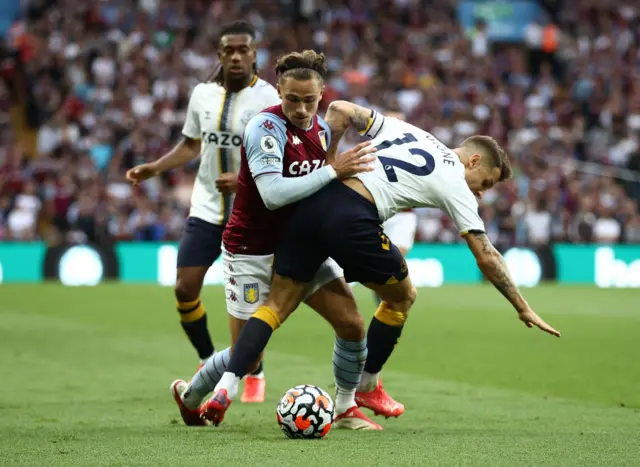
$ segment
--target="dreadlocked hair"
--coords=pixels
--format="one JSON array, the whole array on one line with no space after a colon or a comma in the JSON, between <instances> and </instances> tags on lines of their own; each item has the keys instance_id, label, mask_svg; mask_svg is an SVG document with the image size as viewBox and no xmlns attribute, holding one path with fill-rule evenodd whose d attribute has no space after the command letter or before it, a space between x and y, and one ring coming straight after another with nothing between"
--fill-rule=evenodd
<instances>
[{"instance_id":1,"label":"dreadlocked hair","mask_svg":"<svg viewBox=\"0 0 640 467\"><path fill-rule=\"evenodd\" d=\"M299 80L308 80L314 77L322 81L327 73L327 67L325 55L322 53L318 53L312 50L306 50L301 53L297 52L293 52L280 57L277 61L275 71L279 78L286 78L290 77Z\"/></svg>"},{"instance_id":2,"label":"dreadlocked hair","mask_svg":"<svg viewBox=\"0 0 640 467\"><path fill-rule=\"evenodd\" d=\"M239 34L247 34L255 41L256 33L255 28L248 22L244 20L237 20L223 25L220 31L219 40L226 35ZM220 63L215 70L210 74L206 80L206 82L214 82L220 85L223 85L224 77L224 71ZM253 65L253 72L257 75L258 72L256 62Z\"/></svg>"}]
</instances>

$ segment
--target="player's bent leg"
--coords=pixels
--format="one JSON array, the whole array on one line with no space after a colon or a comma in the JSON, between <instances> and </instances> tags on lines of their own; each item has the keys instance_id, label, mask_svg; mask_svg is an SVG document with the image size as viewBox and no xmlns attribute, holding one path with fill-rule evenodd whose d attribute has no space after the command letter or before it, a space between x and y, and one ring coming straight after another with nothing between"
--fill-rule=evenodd
<instances>
[{"instance_id":1,"label":"player's bent leg","mask_svg":"<svg viewBox=\"0 0 640 467\"><path fill-rule=\"evenodd\" d=\"M249 255L231 254L223 248L223 268L225 283L225 291L232 345L232 353L243 327L255 312L265 301L269 293L271 280L273 255ZM252 403L259 403L264 401L266 387L262 359L256 366L252 364L249 373L244 379L244 388L241 398L241 402Z\"/></svg>"},{"instance_id":2,"label":"player's bent leg","mask_svg":"<svg viewBox=\"0 0 640 467\"><path fill-rule=\"evenodd\" d=\"M264 402L266 389L266 382L264 377L263 353L261 353L259 362L257 362L249 373L244 377L244 389L241 398L241 402L246 403L259 403ZM247 320L248 319L241 319L235 316L230 313L230 326L232 343L231 346L231 353Z\"/></svg>"},{"instance_id":3,"label":"player's bent leg","mask_svg":"<svg viewBox=\"0 0 640 467\"><path fill-rule=\"evenodd\" d=\"M382 427L374 422L359 409L355 400L355 394L364 366L367 356L367 347L363 319L359 312L351 290L342 277L329 281L307 297L306 303L330 323L336 333L333 355L333 368L336 385L335 407L336 411L334 426L338 428L365 430L382 430ZM324 279L316 275L316 279ZM339 268L337 273L341 275Z\"/></svg>"},{"instance_id":4,"label":"player's bent leg","mask_svg":"<svg viewBox=\"0 0 640 467\"><path fill-rule=\"evenodd\" d=\"M274 273L271 288L268 298L265 302L264 306L277 314L280 323L282 323L292 314L302 301L310 285L307 283L279 275L280 274Z\"/></svg>"},{"instance_id":5,"label":"player's bent leg","mask_svg":"<svg viewBox=\"0 0 640 467\"><path fill-rule=\"evenodd\" d=\"M230 363L215 388L212 396L200 408L201 416L216 426L222 422L227 411L237 394L240 381L247 373L253 369L259 360L272 334L281 324L276 313L264 306L261 306L243 328L236 343Z\"/></svg>"},{"instance_id":6,"label":"player's bent leg","mask_svg":"<svg viewBox=\"0 0 640 467\"><path fill-rule=\"evenodd\" d=\"M235 347L228 369L216 387L212 398L202 406L202 413L205 418L218 425L222 420L237 392L240 379L244 377L251 366L264 350L272 334L297 307L304 296L307 288L326 256L316 249L311 256L305 256L307 241L302 242L298 234L284 239L274 259L274 268L277 273L271 278L270 293L263 305L259 307L243 328ZM290 229L295 222L291 220Z\"/></svg>"},{"instance_id":7,"label":"player's bent leg","mask_svg":"<svg viewBox=\"0 0 640 467\"><path fill-rule=\"evenodd\" d=\"M343 271L333 259L327 259L321 266L309 285L304 297L304 302L325 319L336 332L337 336L346 340L357 341L361 340L365 337L364 322L359 312L351 289L344 280Z\"/></svg>"},{"instance_id":8,"label":"player's bent leg","mask_svg":"<svg viewBox=\"0 0 640 467\"><path fill-rule=\"evenodd\" d=\"M228 368L217 385L211 398L201 406L201 415L216 426L220 424L224 418L226 412L237 394L240 381L254 366L259 359L267 344L272 334L297 307L307 287L308 284L281 277L276 274L271 285L271 290L269 296L264 305L260 306L243 328L234 349Z\"/></svg>"},{"instance_id":9,"label":"player's bent leg","mask_svg":"<svg viewBox=\"0 0 640 467\"><path fill-rule=\"evenodd\" d=\"M199 417L200 412L198 408L207 395L211 393L220 381L224 373L228 368L231 358L231 346L219 352L217 352L206 361L188 384L185 383L186 387L177 386L180 390L179 394L173 393L175 400L186 423L189 425L195 424L193 421L193 412L196 411ZM257 367L262 357L262 353L254 366ZM177 380L172 386L172 391L174 391L174 385L182 380Z\"/></svg>"},{"instance_id":10,"label":"player's bent leg","mask_svg":"<svg viewBox=\"0 0 640 467\"><path fill-rule=\"evenodd\" d=\"M386 392L382 386L380 375L382 368L387 361L399 339L411 308L417 296L417 291L411 282L411 278L407 277L400 282L382 285L369 283L365 285L375 291L383 299L371 322L367 333L368 351L368 357L365 366L362 379L356 393L356 400L359 406L371 409L377 415L382 415L386 417L397 417L405 412L404 406L391 398Z\"/></svg>"}]
</instances>

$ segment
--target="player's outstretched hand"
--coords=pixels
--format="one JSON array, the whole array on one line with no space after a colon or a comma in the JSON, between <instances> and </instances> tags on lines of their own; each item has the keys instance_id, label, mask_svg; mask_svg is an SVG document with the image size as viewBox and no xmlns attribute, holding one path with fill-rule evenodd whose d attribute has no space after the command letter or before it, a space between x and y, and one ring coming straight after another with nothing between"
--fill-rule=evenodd
<instances>
[{"instance_id":1,"label":"player's outstretched hand","mask_svg":"<svg viewBox=\"0 0 640 467\"><path fill-rule=\"evenodd\" d=\"M217 190L222 194L227 195L235 193L237 188L238 178L237 173L223 173L215 182Z\"/></svg>"},{"instance_id":2,"label":"player's outstretched hand","mask_svg":"<svg viewBox=\"0 0 640 467\"><path fill-rule=\"evenodd\" d=\"M541 318L532 310L532 309L528 308L518 313L520 320L524 322L527 327L531 328L535 326L544 331L555 336L560 337L561 333L552 327L548 324Z\"/></svg>"},{"instance_id":3,"label":"player's outstretched hand","mask_svg":"<svg viewBox=\"0 0 640 467\"><path fill-rule=\"evenodd\" d=\"M136 185L143 181L156 176L160 173L153 163L146 163L134 167L126 172L126 179L134 185Z\"/></svg>"},{"instance_id":4,"label":"player's outstretched hand","mask_svg":"<svg viewBox=\"0 0 640 467\"><path fill-rule=\"evenodd\" d=\"M335 158L331 165L336 172L338 179L345 179L362 172L368 172L373 170L371 163L377 158L372 154L378 150L369 141L361 143L354 147L346 151Z\"/></svg>"}]
</instances>

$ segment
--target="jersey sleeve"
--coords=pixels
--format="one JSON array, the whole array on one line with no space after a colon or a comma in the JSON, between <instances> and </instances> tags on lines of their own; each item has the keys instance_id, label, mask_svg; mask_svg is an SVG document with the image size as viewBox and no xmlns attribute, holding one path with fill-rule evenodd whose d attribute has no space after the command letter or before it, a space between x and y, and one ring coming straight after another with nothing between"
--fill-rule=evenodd
<instances>
[{"instance_id":1,"label":"jersey sleeve","mask_svg":"<svg viewBox=\"0 0 640 467\"><path fill-rule=\"evenodd\" d=\"M383 126L386 119L384 115L372 109L370 118L365 129L359 132L360 136L365 136L371 139L376 138L380 132Z\"/></svg>"},{"instance_id":2,"label":"jersey sleeve","mask_svg":"<svg viewBox=\"0 0 640 467\"><path fill-rule=\"evenodd\" d=\"M329 126L326 122L325 120L318 116L318 122L319 124L325 131L326 146L328 149L331 145L332 138L332 134L331 130Z\"/></svg>"},{"instance_id":3,"label":"jersey sleeve","mask_svg":"<svg viewBox=\"0 0 640 467\"><path fill-rule=\"evenodd\" d=\"M193 139L200 139L201 130L196 108L196 102L198 98L199 90L200 85L197 85L192 92L188 104L185 121L183 126L182 133L185 137Z\"/></svg>"},{"instance_id":4,"label":"jersey sleeve","mask_svg":"<svg viewBox=\"0 0 640 467\"><path fill-rule=\"evenodd\" d=\"M336 173L330 164L303 176L286 178L281 174L266 174L255 181L256 185L263 201L266 207L271 210L276 209L295 202L307 197L316 192L336 178Z\"/></svg>"},{"instance_id":5,"label":"jersey sleeve","mask_svg":"<svg viewBox=\"0 0 640 467\"><path fill-rule=\"evenodd\" d=\"M336 172L331 166L325 166L306 175L299 177L292 177L284 178L283 173L284 151L287 140L286 127L284 123L275 116L263 112L254 118L246 125L244 143L245 153L250 171L256 183L257 188L266 207L271 210L296 202L314 193L337 177Z\"/></svg>"},{"instance_id":6,"label":"jersey sleeve","mask_svg":"<svg viewBox=\"0 0 640 467\"><path fill-rule=\"evenodd\" d=\"M264 174L275 173L281 174L283 170L284 148L287 140L286 133L286 127L283 122L273 115L262 113L252 118L248 123L245 129L244 142L245 153L250 171L254 179Z\"/></svg>"},{"instance_id":7,"label":"jersey sleeve","mask_svg":"<svg viewBox=\"0 0 640 467\"><path fill-rule=\"evenodd\" d=\"M471 232L485 232L485 226L483 221L478 212L479 205L473 193L469 190L464 181L461 182L465 184L459 188L448 189L446 193L442 195L440 206L443 211L448 214L456 225L462 237Z\"/></svg>"}]
</instances>

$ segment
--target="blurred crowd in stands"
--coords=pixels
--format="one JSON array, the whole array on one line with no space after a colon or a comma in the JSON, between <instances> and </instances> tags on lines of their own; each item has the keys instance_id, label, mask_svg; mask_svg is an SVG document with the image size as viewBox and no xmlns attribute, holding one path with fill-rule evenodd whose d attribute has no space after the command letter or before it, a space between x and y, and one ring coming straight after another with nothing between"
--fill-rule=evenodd
<instances>
[{"instance_id":1,"label":"blurred crowd in stands","mask_svg":"<svg viewBox=\"0 0 640 467\"><path fill-rule=\"evenodd\" d=\"M455 17L455 0L308 0L284 2L272 0L28 0L22 2L23 12L5 33L0 64L0 239L60 241L178 240L185 219L198 161L134 189L123 178L127 168L157 158L178 141L191 89L215 70L218 26L238 17L251 21L257 29L259 75L274 84L273 60L284 52L309 48L327 53L330 67L321 113L329 101L341 98L384 111L402 112L410 122L429 131L452 147L474 132L492 135L508 149L515 166L515 177L487 193L480 208L492 241L506 245L568 242L640 243L640 4L630 1L588 0L542 1L549 24L532 17L522 44L500 44L488 38L486 22L478 20L473 28L464 31ZM453 224L437 210L419 209L418 241L459 242ZM358 134L348 134L342 143L345 148L358 142Z\"/></svg>"}]
</instances>

